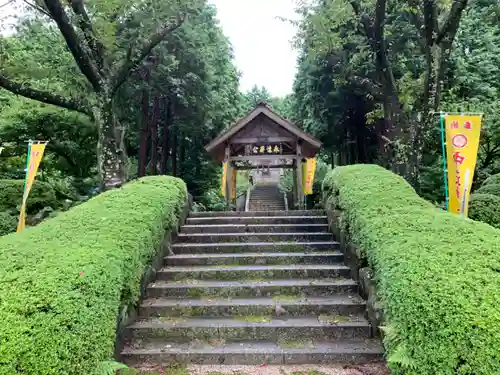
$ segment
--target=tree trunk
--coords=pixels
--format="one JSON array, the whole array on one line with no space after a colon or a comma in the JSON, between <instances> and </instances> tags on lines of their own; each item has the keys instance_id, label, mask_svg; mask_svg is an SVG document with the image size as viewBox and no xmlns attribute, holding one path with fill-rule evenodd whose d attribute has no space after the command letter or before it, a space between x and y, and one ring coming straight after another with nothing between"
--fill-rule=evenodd
<instances>
[{"instance_id":1,"label":"tree trunk","mask_svg":"<svg viewBox=\"0 0 500 375\"><path fill-rule=\"evenodd\" d=\"M165 112L164 115L164 119L162 139L162 153L161 174L168 174L168 163L170 150L169 149L169 129L172 122L172 104L168 97L163 98L164 104L163 108Z\"/></svg>"},{"instance_id":2,"label":"tree trunk","mask_svg":"<svg viewBox=\"0 0 500 375\"><path fill-rule=\"evenodd\" d=\"M157 172L158 154L158 125L159 103L159 97L155 96L153 100L153 111L151 129L151 139L152 137L151 146L151 158L150 156L151 164L151 174L156 176Z\"/></svg>"},{"instance_id":3,"label":"tree trunk","mask_svg":"<svg viewBox=\"0 0 500 375\"><path fill-rule=\"evenodd\" d=\"M178 172L182 177L185 167L185 161L186 155L185 142L184 135L182 131L181 130L178 134L179 142L179 163Z\"/></svg>"},{"instance_id":4,"label":"tree trunk","mask_svg":"<svg viewBox=\"0 0 500 375\"><path fill-rule=\"evenodd\" d=\"M139 150L138 167L138 177L142 177L146 175L147 153L149 134L149 93L148 88L144 88L142 92L142 125L141 129Z\"/></svg>"},{"instance_id":5,"label":"tree trunk","mask_svg":"<svg viewBox=\"0 0 500 375\"><path fill-rule=\"evenodd\" d=\"M177 176L178 172L178 167L177 163L178 159L177 157L178 141L178 132L177 125L173 125L172 138L172 174L173 176Z\"/></svg>"},{"instance_id":6,"label":"tree trunk","mask_svg":"<svg viewBox=\"0 0 500 375\"><path fill-rule=\"evenodd\" d=\"M97 149L98 165L101 184L101 190L108 190L122 186L127 181L128 175L128 163L124 140L125 133L125 129L119 122L116 115L112 99L108 97L101 98L101 106L94 109L94 116L98 130L98 145Z\"/></svg>"}]
</instances>

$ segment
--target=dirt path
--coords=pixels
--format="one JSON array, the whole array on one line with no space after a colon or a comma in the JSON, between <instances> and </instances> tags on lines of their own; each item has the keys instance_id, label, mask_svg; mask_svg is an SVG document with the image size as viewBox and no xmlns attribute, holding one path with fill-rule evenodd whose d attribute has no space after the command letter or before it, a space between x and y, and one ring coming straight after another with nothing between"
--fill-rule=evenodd
<instances>
[{"instance_id":1,"label":"dirt path","mask_svg":"<svg viewBox=\"0 0 500 375\"><path fill-rule=\"evenodd\" d=\"M373 364L362 366L300 366L190 366L188 369L190 375L388 375L388 371L384 364Z\"/></svg>"},{"instance_id":2,"label":"dirt path","mask_svg":"<svg viewBox=\"0 0 500 375\"><path fill-rule=\"evenodd\" d=\"M290 366L292 365L274 366L263 365L261 366L235 366L213 365L205 365L203 366L191 365L186 368L182 366L168 369L155 367L132 370L134 372L125 372L126 375L134 375L138 374L145 375L390 375L384 363L375 363L373 364L360 366L340 365L326 365L322 366L306 365Z\"/></svg>"}]
</instances>

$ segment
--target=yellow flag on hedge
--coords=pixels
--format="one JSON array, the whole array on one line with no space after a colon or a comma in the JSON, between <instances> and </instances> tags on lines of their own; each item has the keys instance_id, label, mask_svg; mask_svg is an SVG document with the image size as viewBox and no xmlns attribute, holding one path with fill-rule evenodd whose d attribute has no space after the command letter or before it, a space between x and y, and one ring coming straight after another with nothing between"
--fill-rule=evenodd
<instances>
[{"instance_id":1,"label":"yellow flag on hedge","mask_svg":"<svg viewBox=\"0 0 500 375\"><path fill-rule=\"evenodd\" d=\"M21 206L19 220L16 232L19 232L25 228L26 208L26 202L34 181L41 161L44 153L47 142L31 143L28 146L27 164L26 173L25 186Z\"/></svg>"},{"instance_id":2,"label":"yellow flag on hedge","mask_svg":"<svg viewBox=\"0 0 500 375\"><path fill-rule=\"evenodd\" d=\"M313 185L316 166L316 158L309 158L303 163L302 168L303 191L304 195L311 195L313 192Z\"/></svg>"},{"instance_id":3,"label":"yellow flag on hedge","mask_svg":"<svg viewBox=\"0 0 500 375\"><path fill-rule=\"evenodd\" d=\"M460 214L467 217L470 192L475 170L479 145L482 115L446 115L444 116L445 122L447 172L448 192L448 210L453 213Z\"/></svg>"}]
</instances>

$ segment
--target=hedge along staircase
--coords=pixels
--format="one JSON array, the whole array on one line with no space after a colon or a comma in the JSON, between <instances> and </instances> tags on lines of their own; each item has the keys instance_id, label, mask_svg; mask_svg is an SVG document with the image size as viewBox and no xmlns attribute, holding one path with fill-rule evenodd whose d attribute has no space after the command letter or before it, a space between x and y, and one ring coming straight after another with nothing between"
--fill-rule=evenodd
<instances>
[{"instance_id":1,"label":"hedge along staircase","mask_svg":"<svg viewBox=\"0 0 500 375\"><path fill-rule=\"evenodd\" d=\"M326 215L320 211L282 211L278 212L246 212L192 213L182 228L178 243L172 246L173 254L165 258L165 267L158 272L157 281L149 285L146 298L139 309L139 319L127 328L128 340L122 354L124 362L134 366L179 363L214 364L308 364L343 361L361 363L382 359L383 350L378 340L373 338L371 326L365 318L365 303L357 293L357 283L350 278L350 270L343 262L343 255L328 228Z\"/></svg>"}]
</instances>

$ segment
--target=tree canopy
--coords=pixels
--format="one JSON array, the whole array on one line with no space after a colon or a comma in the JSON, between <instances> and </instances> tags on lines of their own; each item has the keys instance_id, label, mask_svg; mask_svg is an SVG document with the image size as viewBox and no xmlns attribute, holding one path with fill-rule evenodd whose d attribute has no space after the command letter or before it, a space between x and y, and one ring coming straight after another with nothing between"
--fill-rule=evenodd
<instances>
[{"instance_id":1,"label":"tree canopy","mask_svg":"<svg viewBox=\"0 0 500 375\"><path fill-rule=\"evenodd\" d=\"M357 162L377 162L403 175L426 197L435 200L442 199L441 155L438 111L472 111L485 113L484 128L480 149L478 178L497 172L498 140L497 90L498 80L498 5L493 1L469 1L455 0L451 2L402 0L369 2L353 0L319 0L306 3L300 2L297 10L302 16L295 43L300 52L299 67L294 85L293 106L293 119L324 142L324 148L333 164L349 164Z\"/></svg>"}]
</instances>

